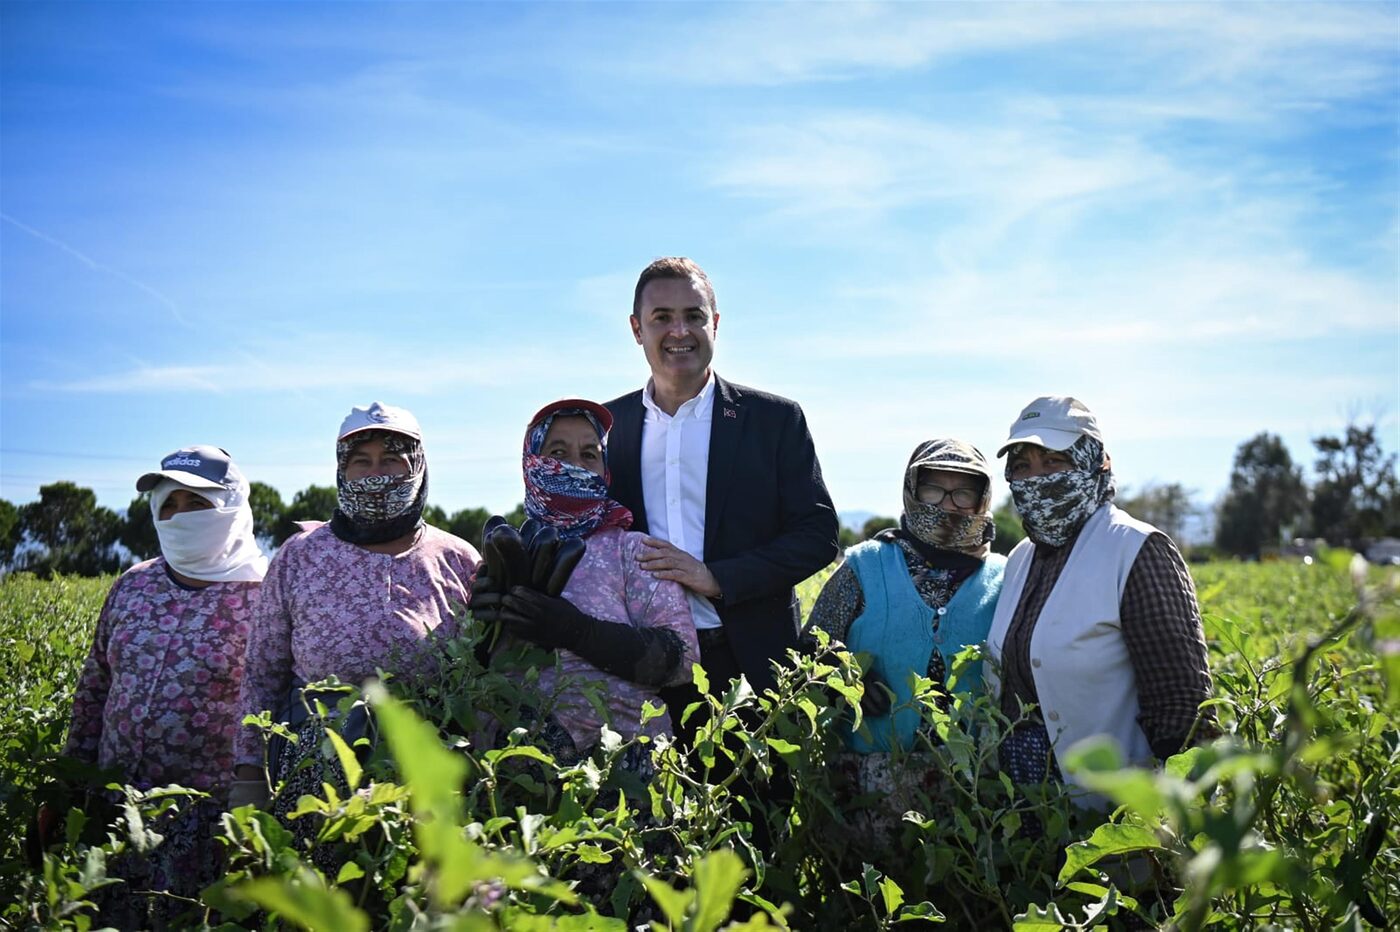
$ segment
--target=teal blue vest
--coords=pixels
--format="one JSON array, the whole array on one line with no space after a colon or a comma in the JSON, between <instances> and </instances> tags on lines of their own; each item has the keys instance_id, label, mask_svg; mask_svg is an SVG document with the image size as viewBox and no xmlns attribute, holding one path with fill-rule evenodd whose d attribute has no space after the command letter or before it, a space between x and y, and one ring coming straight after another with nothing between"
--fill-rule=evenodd
<instances>
[{"instance_id":1,"label":"teal blue vest","mask_svg":"<svg viewBox=\"0 0 1400 932\"><path fill-rule=\"evenodd\" d=\"M952 658L966 646L985 642L992 623L1006 560L1000 555L990 553L981 568L961 584L941 613L937 635L931 630L934 611L922 601L914 587L901 549L895 544L867 541L847 551L846 559L855 572L863 593L864 609L849 627L846 642L850 651L870 654L873 668L894 693L890 716L863 718L862 733L847 732L847 744L858 753L889 751L896 745L906 750L911 748L921 718L917 709L911 707L914 676L926 676L932 651L936 649L943 658L945 670L952 671ZM963 671L955 690L969 693L982 687L982 666L980 661Z\"/></svg>"}]
</instances>

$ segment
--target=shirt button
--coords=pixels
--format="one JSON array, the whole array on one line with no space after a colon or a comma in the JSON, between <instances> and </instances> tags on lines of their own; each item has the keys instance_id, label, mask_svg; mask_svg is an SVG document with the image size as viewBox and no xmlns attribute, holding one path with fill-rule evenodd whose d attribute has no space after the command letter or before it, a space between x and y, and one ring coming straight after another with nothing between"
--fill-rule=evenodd
<instances>
[{"instance_id":1,"label":"shirt button","mask_svg":"<svg viewBox=\"0 0 1400 932\"><path fill-rule=\"evenodd\" d=\"M1059 720L1059 716L1057 712L1049 712L1049 720L1057 722Z\"/></svg>"},{"instance_id":2,"label":"shirt button","mask_svg":"<svg viewBox=\"0 0 1400 932\"><path fill-rule=\"evenodd\" d=\"M1036 668L1040 668L1043 664L1039 658L1033 658L1031 662L1032 666Z\"/></svg>"}]
</instances>

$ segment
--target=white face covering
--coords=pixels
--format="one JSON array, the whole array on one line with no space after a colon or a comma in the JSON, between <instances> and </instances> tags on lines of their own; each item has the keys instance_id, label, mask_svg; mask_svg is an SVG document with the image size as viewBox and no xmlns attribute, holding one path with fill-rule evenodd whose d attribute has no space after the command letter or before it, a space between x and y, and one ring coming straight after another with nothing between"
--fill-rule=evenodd
<instances>
[{"instance_id":1,"label":"white face covering","mask_svg":"<svg viewBox=\"0 0 1400 932\"><path fill-rule=\"evenodd\" d=\"M253 516L247 500L247 486L232 490L195 489L165 478L151 492L151 508L162 554L172 569L183 576L202 581L262 581L269 563L258 546L253 533ZM177 489L185 489L211 502L215 507L199 511L178 513L163 521L159 516L161 507L170 494Z\"/></svg>"}]
</instances>

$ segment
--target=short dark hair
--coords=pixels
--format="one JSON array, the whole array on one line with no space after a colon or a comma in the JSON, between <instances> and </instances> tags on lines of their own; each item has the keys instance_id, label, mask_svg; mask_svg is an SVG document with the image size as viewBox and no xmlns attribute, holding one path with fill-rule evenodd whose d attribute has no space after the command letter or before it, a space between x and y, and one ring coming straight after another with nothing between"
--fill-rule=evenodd
<instances>
[{"instance_id":1,"label":"short dark hair","mask_svg":"<svg viewBox=\"0 0 1400 932\"><path fill-rule=\"evenodd\" d=\"M686 279L698 282L712 312L717 311L714 290L707 276L701 267L689 257L662 257L653 261L641 272L634 291L633 317L639 316L643 290L649 282L660 279Z\"/></svg>"}]
</instances>

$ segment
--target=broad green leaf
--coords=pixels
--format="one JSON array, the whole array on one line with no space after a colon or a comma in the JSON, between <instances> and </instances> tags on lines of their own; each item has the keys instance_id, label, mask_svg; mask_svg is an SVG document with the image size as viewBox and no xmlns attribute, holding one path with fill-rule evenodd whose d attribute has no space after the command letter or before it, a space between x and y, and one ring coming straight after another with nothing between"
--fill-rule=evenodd
<instances>
[{"instance_id":1,"label":"broad green leaf","mask_svg":"<svg viewBox=\"0 0 1400 932\"><path fill-rule=\"evenodd\" d=\"M1026 912L1015 917L1013 921L1013 932L1059 932L1064 929L1066 924L1065 920L1053 902L1045 906L1031 905Z\"/></svg>"},{"instance_id":2,"label":"broad green leaf","mask_svg":"<svg viewBox=\"0 0 1400 932\"><path fill-rule=\"evenodd\" d=\"M346 776L349 789L353 791L359 788L363 776L361 766L355 753L346 743L341 735L331 728L327 728L326 733L335 751L341 766Z\"/></svg>"},{"instance_id":3,"label":"broad green leaf","mask_svg":"<svg viewBox=\"0 0 1400 932\"><path fill-rule=\"evenodd\" d=\"M1087 840L1070 845L1065 852L1065 862L1056 881L1062 885L1082 869L1107 857L1145 850L1160 850L1162 846L1154 832L1140 826L1111 823L1098 826Z\"/></svg>"},{"instance_id":4,"label":"broad green leaf","mask_svg":"<svg viewBox=\"0 0 1400 932\"><path fill-rule=\"evenodd\" d=\"M748 872L739 855L730 850L716 850L705 855L693 870L698 899L695 918L691 927L694 932L714 932L730 913L736 895L742 886Z\"/></svg>"},{"instance_id":5,"label":"broad green leaf","mask_svg":"<svg viewBox=\"0 0 1400 932\"><path fill-rule=\"evenodd\" d=\"M893 916L904 902L904 896L902 888L892 879L886 876L880 879L877 886L881 894L886 916Z\"/></svg>"},{"instance_id":6,"label":"broad green leaf","mask_svg":"<svg viewBox=\"0 0 1400 932\"><path fill-rule=\"evenodd\" d=\"M679 891L675 890L663 880L638 871L641 880L647 891L663 912L672 928L678 929L683 927L685 918L696 893L693 889Z\"/></svg>"},{"instance_id":7,"label":"broad green leaf","mask_svg":"<svg viewBox=\"0 0 1400 932\"><path fill-rule=\"evenodd\" d=\"M781 755L797 754L801 749L799 745L781 738L768 738L767 743L772 749Z\"/></svg>"},{"instance_id":8,"label":"broad green leaf","mask_svg":"<svg viewBox=\"0 0 1400 932\"><path fill-rule=\"evenodd\" d=\"M235 888L236 893L267 910L278 913L283 919L311 932L367 932L370 926L368 917L355 907L346 893L338 889L326 889L316 875L302 867L293 878L258 878Z\"/></svg>"},{"instance_id":9,"label":"broad green leaf","mask_svg":"<svg viewBox=\"0 0 1400 932\"><path fill-rule=\"evenodd\" d=\"M941 923L946 921L946 916L930 902L924 901L919 903L909 905L902 909L899 915L894 921L898 923L913 922Z\"/></svg>"},{"instance_id":10,"label":"broad green leaf","mask_svg":"<svg viewBox=\"0 0 1400 932\"><path fill-rule=\"evenodd\" d=\"M337 885L345 883L365 876L364 870L355 861L346 861L341 867L337 875L336 882Z\"/></svg>"}]
</instances>

